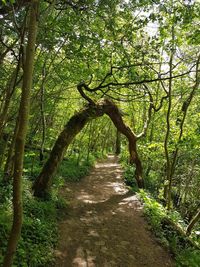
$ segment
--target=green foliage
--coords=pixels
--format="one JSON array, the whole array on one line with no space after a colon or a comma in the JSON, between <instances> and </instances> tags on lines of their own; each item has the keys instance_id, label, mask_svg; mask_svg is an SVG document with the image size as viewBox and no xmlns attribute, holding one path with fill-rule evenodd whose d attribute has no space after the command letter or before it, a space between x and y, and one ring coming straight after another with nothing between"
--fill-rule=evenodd
<instances>
[{"instance_id":1,"label":"green foliage","mask_svg":"<svg viewBox=\"0 0 200 267\"><path fill-rule=\"evenodd\" d=\"M126 185L130 186L133 191L137 191L138 189L138 188L135 178L134 179L135 166L129 164L125 164L127 165L124 165L124 175L123 175L125 183L126 183Z\"/></svg>"},{"instance_id":2,"label":"green foliage","mask_svg":"<svg viewBox=\"0 0 200 267\"><path fill-rule=\"evenodd\" d=\"M140 190L138 195L144 204L144 211L151 226L155 234L159 239L162 244L170 249L175 256L176 260L177 267L198 267L200 263L200 252L189 245L188 240L178 233L175 228L165 222L165 218L168 218L184 229L186 226L180 214L176 211L167 212L167 210L159 203L155 199L150 196L150 194L143 190Z\"/></svg>"},{"instance_id":3,"label":"green foliage","mask_svg":"<svg viewBox=\"0 0 200 267\"><path fill-rule=\"evenodd\" d=\"M40 172L41 170L42 164L39 160L39 152L31 150L30 150L26 152L24 160L24 170L23 168L24 173L29 180L34 180ZM44 161L49 156L45 154L45 158Z\"/></svg>"},{"instance_id":4,"label":"green foliage","mask_svg":"<svg viewBox=\"0 0 200 267\"><path fill-rule=\"evenodd\" d=\"M122 150L120 154L120 162L124 168L125 167L128 165L129 159L129 153L127 149L127 143L126 146L123 146L122 146L121 150Z\"/></svg>"},{"instance_id":5,"label":"green foliage","mask_svg":"<svg viewBox=\"0 0 200 267\"><path fill-rule=\"evenodd\" d=\"M53 259L52 250L57 240L56 225L54 220L52 220L53 216L52 216L51 220L45 219L44 218L40 219L37 217L32 215L32 218L24 216L24 221L22 229L22 233L16 255L15 262L16 266L21 266L21 263L23 263L23 266L37 266L37 267L41 266L50 265ZM39 209L36 210L41 214L43 213L38 211ZM50 204L46 204L46 206L48 205Z\"/></svg>"},{"instance_id":6,"label":"green foliage","mask_svg":"<svg viewBox=\"0 0 200 267\"><path fill-rule=\"evenodd\" d=\"M162 227L162 221L163 219L166 215L166 211L164 207L160 204L145 191L144 190L140 190L139 192L139 196L140 198L144 203L144 211L156 235L163 238Z\"/></svg>"},{"instance_id":7,"label":"green foliage","mask_svg":"<svg viewBox=\"0 0 200 267\"><path fill-rule=\"evenodd\" d=\"M68 156L70 157L64 159L60 165L57 173L57 177L54 181L55 186L58 186L63 184L64 180L69 181L79 181L80 179L88 174L95 162L95 160L97 156L102 157L102 155L97 153L94 157L91 153L88 159L84 158L79 158L79 156ZM30 152L26 154L24 166L24 172L26 176L27 179L31 181L35 179L41 170L42 167L37 154L34 152L28 151ZM47 154L46 157L47 159Z\"/></svg>"},{"instance_id":8,"label":"green foliage","mask_svg":"<svg viewBox=\"0 0 200 267\"><path fill-rule=\"evenodd\" d=\"M70 117L87 103L77 91L77 84L83 80L91 89L103 85L99 90L88 90L87 95L97 102L102 96L112 98L120 107L124 119L136 134L142 131L149 113L149 104L155 104L146 136L137 141L138 153L142 161L145 185L154 197L163 201L164 186L166 177L166 159L163 147L166 134L166 119L168 99L169 73L169 60L174 42L173 74L172 89L172 108L170 112L170 129L168 145L169 161L173 160L175 149L178 148L172 185L173 208L180 212L184 219L176 212L170 214L173 220L184 226L184 221L188 220L199 205L200 183L200 145L199 141L200 125L199 90L196 91L192 100L185 120L182 139L178 141L180 130L180 122L183 117L183 105L194 87L195 79L195 64L198 57L200 40L199 22L200 6L199 1L148 1L112 1L108 0L100 1L90 0L86 1L74 1L74 7L65 1L59 1L58 5L50 5L50 1L40 1L40 26L38 30L31 107L29 128L24 166L24 193L25 209L24 222L29 232L20 243L22 248L18 254L20 259L28 258L23 244L32 230L43 243L43 236L36 232L38 228L48 236L42 225L49 229L51 225L46 224L44 217L49 223L56 216L55 208L64 208L67 204L58 194L59 187L66 181L78 181L88 173L96 158L115 150L116 130L109 119L104 117L89 123L70 145L67 152L54 181L51 199L44 204L33 200L27 183L34 180L40 172L43 165L49 155L48 151L43 162L39 162L39 149L44 136L44 147L50 151L57 137ZM22 68L15 80L17 85L8 90L11 78L21 56L19 46L26 47L27 38L22 38L21 33L26 37L26 24L27 11L25 1L4 0L0 2L1 13L0 72L1 77L0 84L0 119L5 118L5 121L1 122L3 133L8 134L8 143L1 160L0 173L3 177L4 164L11 144L18 113L21 90ZM10 222L12 190L11 185L0 185L0 198L3 204L1 208L0 240L4 246L5 242L1 237L8 233L8 226ZM155 228L163 232L161 220L164 211L151 197L143 195L147 204L145 210ZM135 192L137 188L134 176L135 168L127 163L129 157L126 140L122 138L122 151L121 160L125 169L125 181ZM174 231L167 229L168 235L174 248L179 241ZM38 250L32 243L33 251L29 252L43 258L43 250L38 242ZM163 77L162 81L132 84L137 81L156 79ZM43 263L38 260L38 264L48 265L48 259L42 259ZM174 41L172 41L172 28L174 28ZM15 1L14 18L12 5ZM33 259L31 264L36 265Z\"/></svg>"},{"instance_id":9,"label":"green foliage","mask_svg":"<svg viewBox=\"0 0 200 267\"><path fill-rule=\"evenodd\" d=\"M164 163L165 165L163 154L163 143L159 142L148 142L146 139L145 142L141 142L138 147L140 151L141 157L143 163L144 173L145 184L146 188L150 191L153 196L158 196L159 192L163 186L163 178L162 178L164 174Z\"/></svg>"},{"instance_id":10,"label":"green foliage","mask_svg":"<svg viewBox=\"0 0 200 267\"><path fill-rule=\"evenodd\" d=\"M181 252L180 253L176 258L177 262L177 267L199 267L200 265L200 251L198 250L186 249Z\"/></svg>"},{"instance_id":11,"label":"green foliage","mask_svg":"<svg viewBox=\"0 0 200 267\"><path fill-rule=\"evenodd\" d=\"M124 171L123 175L125 184L130 187L131 190L135 192L138 190L138 186L136 180L134 176L135 170L135 166L130 164L129 163L129 153L127 149L123 148L121 153L120 156L120 162L122 166Z\"/></svg>"},{"instance_id":12,"label":"green foliage","mask_svg":"<svg viewBox=\"0 0 200 267\"><path fill-rule=\"evenodd\" d=\"M151 169L146 177L145 175L145 183L146 189L147 187L149 191L155 196L157 195L162 186L162 180L160 178L160 174L159 172L152 169L152 171Z\"/></svg>"},{"instance_id":13,"label":"green foliage","mask_svg":"<svg viewBox=\"0 0 200 267\"><path fill-rule=\"evenodd\" d=\"M14 261L14 266L19 267L31 266L35 267L54 266L53 261L54 261L52 252L55 245L57 241L57 227L56 225L57 209L61 207L58 205L60 199L57 199L49 201L41 201L36 199L31 195L30 188L30 184L28 180L26 180L25 188L24 193L24 213L22 231L16 254ZM6 248L7 242L12 220L12 206L10 201L6 200L0 208L0 264L2 263ZM60 206L64 206L63 202Z\"/></svg>"},{"instance_id":14,"label":"green foliage","mask_svg":"<svg viewBox=\"0 0 200 267\"><path fill-rule=\"evenodd\" d=\"M0 264L2 263L3 259L3 254L5 254L7 243L8 235L11 225L11 209L8 208L6 204L0 206Z\"/></svg>"},{"instance_id":15,"label":"green foliage","mask_svg":"<svg viewBox=\"0 0 200 267\"><path fill-rule=\"evenodd\" d=\"M0 182L0 198L2 203L5 203L11 199L12 193L12 186L11 181L5 182L4 183L1 179Z\"/></svg>"},{"instance_id":16,"label":"green foliage","mask_svg":"<svg viewBox=\"0 0 200 267\"><path fill-rule=\"evenodd\" d=\"M57 175L58 179L60 179L60 177L63 177L66 181L77 182L83 177L87 175L91 169L91 168L94 164L94 157L91 156L87 162L87 160L79 161L76 157L67 159L62 162Z\"/></svg>"}]
</instances>

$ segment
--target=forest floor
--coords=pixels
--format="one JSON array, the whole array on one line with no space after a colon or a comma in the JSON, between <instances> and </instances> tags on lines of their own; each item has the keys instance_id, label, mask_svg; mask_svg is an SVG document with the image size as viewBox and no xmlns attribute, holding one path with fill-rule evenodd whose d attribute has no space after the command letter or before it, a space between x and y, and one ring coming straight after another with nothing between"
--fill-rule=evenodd
<instances>
[{"instance_id":1,"label":"forest floor","mask_svg":"<svg viewBox=\"0 0 200 267\"><path fill-rule=\"evenodd\" d=\"M57 250L55 251L56 257L56 266L59 267L151 267L170 267L174 266L173 261L169 253L159 245L151 231L143 215L142 206L136 196L127 189L123 182L122 175L122 170L116 157L110 155L107 159L97 163L89 175L84 178L78 183L67 183L61 193L70 203L68 214L59 222L59 241Z\"/></svg>"}]
</instances>

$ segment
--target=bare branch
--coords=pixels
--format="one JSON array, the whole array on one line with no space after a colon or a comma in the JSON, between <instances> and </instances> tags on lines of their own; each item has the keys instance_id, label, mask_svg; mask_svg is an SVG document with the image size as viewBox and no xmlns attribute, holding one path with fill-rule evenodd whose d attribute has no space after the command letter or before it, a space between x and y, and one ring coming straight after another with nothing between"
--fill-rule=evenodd
<instances>
[{"instance_id":1,"label":"bare branch","mask_svg":"<svg viewBox=\"0 0 200 267\"><path fill-rule=\"evenodd\" d=\"M88 87L84 82L82 82L78 84L77 87L78 90L81 96L90 103L90 104L95 105L95 102L89 97L85 94L82 88L86 89L87 91Z\"/></svg>"},{"instance_id":2,"label":"bare branch","mask_svg":"<svg viewBox=\"0 0 200 267\"><path fill-rule=\"evenodd\" d=\"M137 85L141 84L157 82L164 81L172 79L180 78L183 77L188 74L192 72L191 71L190 69L189 71L185 72L184 73L175 75L171 77L160 77L153 79L146 79L138 81L134 81L120 82L110 82L106 84L103 85L102 82L96 87L92 88L90 88L89 87L85 90L92 92L98 91L100 89L107 88L109 86L122 86L127 87L131 85Z\"/></svg>"}]
</instances>

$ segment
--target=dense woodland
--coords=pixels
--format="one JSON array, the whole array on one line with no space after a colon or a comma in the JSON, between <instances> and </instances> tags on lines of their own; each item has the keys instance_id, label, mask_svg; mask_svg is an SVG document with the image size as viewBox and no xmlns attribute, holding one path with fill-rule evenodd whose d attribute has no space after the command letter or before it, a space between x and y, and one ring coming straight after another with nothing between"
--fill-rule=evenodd
<instances>
[{"instance_id":1,"label":"dense woodland","mask_svg":"<svg viewBox=\"0 0 200 267\"><path fill-rule=\"evenodd\" d=\"M56 210L66 205L65 201L59 197L58 191L65 179L76 181L86 174L97 158L105 157L107 153L118 154L124 167L126 183L134 190L146 189L140 193L144 201L152 200L148 212L154 224L158 226L159 209L170 215L166 221L175 227L177 232L171 243L176 248L178 235L185 239L187 244L178 252L185 250L182 260L184 266L197 267L200 263L199 247L200 189L200 93L199 89L200 77L200 4L198 0L143 0L139 1L135 0L71 0L67 1L57 0L7 0L0 3L0 178L0 262L4 267L13 266L51 266L52 258L51 252L56 243Z\"/></svg>"}]
</instances>

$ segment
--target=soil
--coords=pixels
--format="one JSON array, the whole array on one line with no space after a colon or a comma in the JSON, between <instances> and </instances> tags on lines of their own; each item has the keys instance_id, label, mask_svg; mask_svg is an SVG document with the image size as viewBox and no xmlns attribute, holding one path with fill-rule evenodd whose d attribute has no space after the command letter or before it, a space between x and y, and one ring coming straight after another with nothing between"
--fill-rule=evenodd
<instances>
[{"instance_id":1,"label":"soil","mask_svg":"<svg viewBox=\"0 0 200 267\"><path fill-rule=\"evenodd\" d=\"M62 191L63 196L70 201L70 205L68 213L59 225L59 242L57 250L55 251L56 257L56 266L59 267L151 267L170 267L174 266L173 261L169 253L159 245L151 231L149 226L145 220L141 204L135 195L129 191L123 182L122 175L122 170L115 156L110 155L107 159L96 164L90 175L84 178L78 183L72 183L66 184Z\"/></svg>"}]
</instances>

